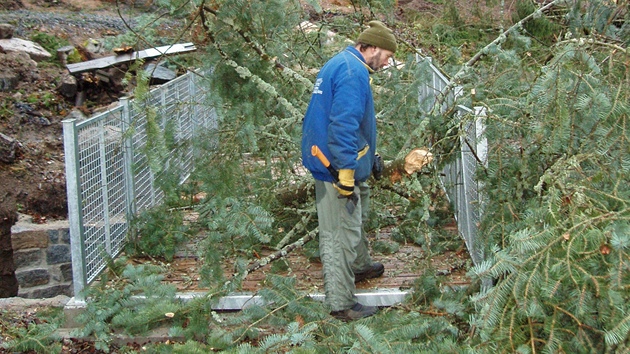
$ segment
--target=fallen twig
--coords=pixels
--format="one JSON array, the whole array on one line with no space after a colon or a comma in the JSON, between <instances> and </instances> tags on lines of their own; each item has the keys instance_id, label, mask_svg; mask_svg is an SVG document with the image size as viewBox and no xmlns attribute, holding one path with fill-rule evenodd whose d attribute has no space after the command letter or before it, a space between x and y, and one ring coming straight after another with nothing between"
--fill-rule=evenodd
<instances>
[{"instance_id":1,"label":"fallen twig","mask_svg":"<svg viewBox=\"0 0 630 354\"><path fill-rule=\"evenodd\" d=\"M288 254L296 249L303 247L306 243L312 240L317 233L319 229L314 229L309 232L304 236L293 243L288 245L264 258L257 261L249 266L246 271L248 273L256 270L278 259L286 257Z\"/></svg>"}]
</instances>

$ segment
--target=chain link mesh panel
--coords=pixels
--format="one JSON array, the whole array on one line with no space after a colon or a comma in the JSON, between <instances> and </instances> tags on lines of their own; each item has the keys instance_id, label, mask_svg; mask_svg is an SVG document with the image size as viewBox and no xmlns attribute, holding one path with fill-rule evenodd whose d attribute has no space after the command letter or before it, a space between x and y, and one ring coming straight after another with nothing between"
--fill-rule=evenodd
<instances>
[{"instance_id":1,"label":"chain link mesh panel","mask_svg":"<svg viewBox=\"0 0 630 354\"><path fill-rule=\"evenodd\" d=\"M479 264L483 259L483 248L478 239L478 226L481 216L481 199L479 191L480 187L476 179L476 171L480 163L485 163L487 144L483 136L484 126L481 118L485 113L479 110L475 111L463 106L457 106L458 117L473 114L476 118L464 127L464 133L460 138L460 150L454 161L445 166L443 171L442 184L449 201L453 206L459 232L464 239L474 264ZM453 106L456 99L461 93L461 88L456 87L443 95L444 91L451 81L436 67L432 64L430 58L416 56L417 61L426 65L424 84L420 87L418 100L421 112L430 112L435 104L440 104L440 112L444 113Z\"/></svg>"},{"instance_id":2,"label":"chain link mesh panel","mask_svg":"<svg viewBox=\"0 0 630 354\"><path fill-rule=\"evenodd\" d=\"M153 128L158 128L158 138L163 139L167 148L166 165L179 173L180 182L184 182L193 170L195 150L192 140L203 132L217 127L216 111L204 104L206 92L198 84L199 76L194 73L189 73L151 91L143 102L122 99L120 106L83 121L71 120L64 121L64 143L73 267L74 287L75 296L79 296L82 289L97 277L105 267L108 259L116 257L124 247L131 217L162 202L164 194L156 184L162 166L157 170L150 153Z\"/></svg>"}]
</instances>

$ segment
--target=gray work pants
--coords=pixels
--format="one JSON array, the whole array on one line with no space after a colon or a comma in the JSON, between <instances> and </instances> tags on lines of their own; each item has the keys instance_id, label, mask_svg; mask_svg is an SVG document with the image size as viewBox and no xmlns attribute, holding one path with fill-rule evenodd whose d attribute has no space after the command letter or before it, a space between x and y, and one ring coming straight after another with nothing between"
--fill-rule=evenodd
<instances>
[{"instance_id":1,"label":"gray work pants","mask_svg":"<svg viewBox=\"0 0 630 354\"><path fill-rule=\"evenodd\" d=\"M357 302L355 296L354 272L361 272L367 270L372 264L372 260L369 254L368 245L364 230L369 212L369 186L364 182L360 182L355 188L355 194L359 197L359 201L353 213L349 214L346 208L347 198L339 199L337 191L331 183L316 180L316 200L319 228L319 248L323 269L325 297L325 303L330 307L331 311L340 311L350 308Z\"/></svg>"}]
</instances>

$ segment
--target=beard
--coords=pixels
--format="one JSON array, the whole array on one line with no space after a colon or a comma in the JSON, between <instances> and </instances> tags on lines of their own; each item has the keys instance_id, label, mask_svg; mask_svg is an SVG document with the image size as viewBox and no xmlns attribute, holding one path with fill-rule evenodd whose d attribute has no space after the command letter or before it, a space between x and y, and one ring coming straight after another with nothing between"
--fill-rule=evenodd
<instances>
[{"instance_id":1,"label":"beard","mask_svg":"<svg viewBox=\"0 0 630 354\"><path fill-rule=\"evenodd\" d=\"M381 64L383 63L383 53L379 48L370 59L366 61L366 63L373 71L377 71L381 69L386 65Z\"/></svg>"},{"instance_id":2,"label":"beard","mask_svg":"<svg viewBox=\"0 0 630 354\"><path fill-rule=\"evenodd\" d=\"M373 57L365 63L374 71L378 71L381 68L380 63L380 53L377 58L376 56Z\"/></svg>"}]
</instances>

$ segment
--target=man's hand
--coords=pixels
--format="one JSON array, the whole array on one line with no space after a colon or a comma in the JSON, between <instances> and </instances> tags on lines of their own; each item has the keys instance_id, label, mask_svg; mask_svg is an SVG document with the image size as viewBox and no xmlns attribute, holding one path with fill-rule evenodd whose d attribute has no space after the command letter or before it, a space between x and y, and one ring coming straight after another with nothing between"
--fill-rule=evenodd
<instances>
[{"instance_id":1,"label":"man's hand","mask_svg":"<svg viewBox=\"0 0 630 354\"><path fill-rule=\"evenodd\" d=\"M374 161L372 169L372 173L375 179L375 180L379 180L382 178L384 167L384 163L382 158L379 154L375 154Z\"/></svg>"},{"instance_id":2,"label":"man's hand","mask_svg":"<svg viewBox=\"0 0 630 354\"><path fill-rule=\"evenodd\" d=\"M333 183L333 186L338 190L339 194L345 197L348 197L352 195L354 191L354 175L355 171L350 169L341 169L338 174L339 176L339 180L337 183Z\"/></svg>"}]
</instances>

